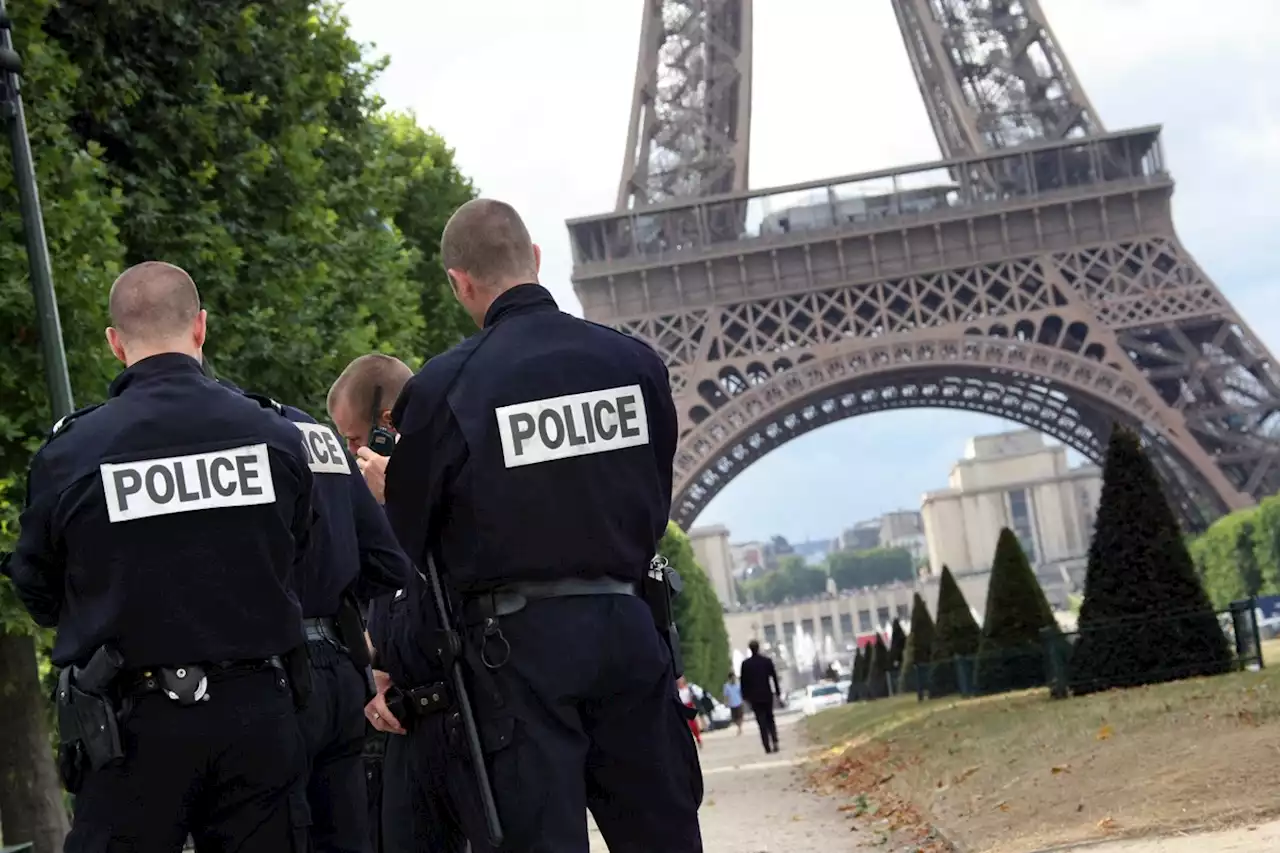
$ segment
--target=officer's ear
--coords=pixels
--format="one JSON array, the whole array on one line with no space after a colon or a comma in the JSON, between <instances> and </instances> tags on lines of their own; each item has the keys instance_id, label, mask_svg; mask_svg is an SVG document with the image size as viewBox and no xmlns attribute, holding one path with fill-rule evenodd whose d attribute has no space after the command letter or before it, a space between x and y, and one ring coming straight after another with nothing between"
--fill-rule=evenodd
<instances>
[{"instance_id":1,"label":"officer's ear","mask_svg":"<svg viewBox=\"0 0 1280 853\"><path fill-rule=\"evenodd\" d=\"M541 253L540 246L536 243L532 245L534 260L534 268L535 276L540 273Z\"/></svg>"},{"instance_id":2,"label":"officer's ear","mask_svg":"<svg viewBox=\"0 0 1280 853\"><path fill-rule=\"evenodd\" d=\"M192 331L193 335L193 341L196 349L202 349L206 339L207 327L207 313L205 309L201 309L198 313L193 323Z\"/></svg>"},{"instance_id":3,"label":"officer's ear","mask_svg":"<svg viewBox=\"0 0 1280 853\"><path fill-rule=\"evenodd\" d=\"M105 331L106 339L113 354L121 363L128 364L124 348L119 332L112 327L108 327Z\"/></svg>"}]
</instances>

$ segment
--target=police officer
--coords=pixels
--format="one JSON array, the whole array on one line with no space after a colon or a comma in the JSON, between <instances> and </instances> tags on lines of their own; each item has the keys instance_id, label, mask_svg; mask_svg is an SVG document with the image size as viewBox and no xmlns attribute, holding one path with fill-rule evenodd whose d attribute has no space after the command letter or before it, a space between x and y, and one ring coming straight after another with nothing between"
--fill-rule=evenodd
<instances>
[{"instance_id":1,"label":"police officer","mask_svg":"<svg viewBox=\"0 0 1280 853\"><path fill-rule=\"evenodd\" d=\"M298 428L314 479L313 502L318 515L312 533L311 563L294 580L301 606L314 679L311 699L301 719L308 746L309 774L307 788L312 817L311 836L314 853L361 853L367 849L370 832L364 769L365 721L363 707L372 697L370 665L362 617L371 600L404 588L412 568L396 541L383 512L333 430L299 409L249 394L291 421ZM241 391L224 380L222 384Z\"/></svg>"},{"instance_id":2,"label":"police officer","mask_svg":"<svg viewBox=\"0 0 1280 853\"><path fill-rule=\"evenodd\" d=\"M207 326L195 285L181 268L152 261L126 270L110 288L108 343L126 369L112 382L108 400L60 420L32 462L19 542L6 571L36 623L58 628L52 662L62 668L57 692L63 780L78 797L66 851L177 851L190 831L198 849L248 852L306 851L309 815L302 783L307 754L295 707L306 702L303 614L291 589L295 567L305 562L312 519L312 477L294 426L255 402L220 386L203 374L200 362Z\"/></svg>"},{"instance_id":3,"label":"police officer","mask_svg":"<svg viewBox=\"0 0 1280 853\"><path fill-rule=\"evenodd\" d=\"M445 789L444 772L447 754L444 749L443 720L438 714L400 721L386 703L386 692L394 687L386 671L376 670L377 694L364 710L370 725L378 731L383 751L379 838L382 853L462 853L467 843ZM413 374L407 365L392 356L375 353L355 358L333 384L327 400L329 416L363 470L376 497L381 497L386 458L369 447L396 439L390 421L391 407ZM422 579L415 570L398 595L370 603L369 628L376 659L413 659L416 678L406 684L434 683L442 677L430 661L422 662L413 636L402 627L414 621L413 611L422 599ZM411 757L410 741L421 745ZM401 704L402 715L411 709Z\"/></svg>"},{"instance_id":4,"label":"police officer","mask_svg":"<svg viewBox=\"0 0 1280 853\"><path fill-rule=\"evenodd\" d=\"M452 595L488 768L509 851L588 851L585 809L589 807L611 851L682 853L702 850L697 814L703 789L697 754L675 688L671 659L649 608L637 592L667 524L678 426L666 368L653 350L628 335L564 314L537 280L541 256L516 211L502 202L478 199L461 206L443 231L441 254L456 296L482 331L431 361L407 384L392 412L401 437L387 467L385 508L401 543L419 566L434 558ZM487 849L483 826L468 812L468 834L476 850Z\"/></svg>"}]
</instances>

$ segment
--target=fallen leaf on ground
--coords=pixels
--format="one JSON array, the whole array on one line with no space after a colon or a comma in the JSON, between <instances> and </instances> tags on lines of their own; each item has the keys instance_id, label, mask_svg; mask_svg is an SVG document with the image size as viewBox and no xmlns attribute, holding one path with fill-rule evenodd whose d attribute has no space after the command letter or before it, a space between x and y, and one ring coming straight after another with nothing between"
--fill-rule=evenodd
<instances>
[{"instance_id":1,"label":"fallen leaf on ground","mask_svg":"<svg viewBox=\"0 0 1280 853\"><path fill-rule=\"evenodd\" d=\"M1117 822L1111 817L1107 816L1098 822L1097 827L1105 831L1112 831L1118 826Z\"/></svg>"},{"instance_id":2,"label":"fallen leaf on ground","mask_svg":"<svg viewBox=\"0 0 1280 853\"><path fill-rule=\"evenodd\" d=\"M1112 727L1105 723L1097 732L1097 740L1102 741L1108 740L1114 734Z\"/></svg>"},{"instance_id":3,"label":"fallen leaf on ground","mask_svg":"<svg viewBox=\"0 0 1280 853\"><path fill-rule=\"evenodd\" d=\"M1051 773L1055 775L1066 772L1070 771L1070 765L1062 765L1060 766L1055 766L1051 768Z\"/></svg>"}]
</instances>

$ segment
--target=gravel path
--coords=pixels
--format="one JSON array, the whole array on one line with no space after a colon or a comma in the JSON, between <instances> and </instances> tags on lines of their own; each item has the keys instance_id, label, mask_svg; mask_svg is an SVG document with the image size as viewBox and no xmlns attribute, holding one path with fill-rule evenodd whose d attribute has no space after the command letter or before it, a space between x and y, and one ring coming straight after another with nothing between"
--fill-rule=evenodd
<instances>
[{"instance_id":1,"label":"gravel path","mask_svg":"<svg viewBox=\"0 0 1280 853\"><path fill-rule=\"evenodd\" d=\"M851 819L838 811L839 800L801 792L793 767L802 761L808 749L795 727L801 716L792 714L777 719L782 750L772 755L764 754L754 721L748 719L740 737L734 728L703 734L704 747L701 754L706 792L700 814L705 853L830 853L856 849L864 837L850 830ZM605 853L608 849L592 823L591 828L591 853Z\"/></svg>"},{"instance_id":2,"label":"gravel path","mask_svg":"<svg viewBox=\"0 0 1280 853\"><path fill-rule=\"evenodd\" d=\"M1199 834L1189 834L1157 839L1142 839L1104 843L1064 849L1080 853L1211 853L1274 853L1280 849L1280 821L1218 832Z\"/></svg>"}]
</instances>

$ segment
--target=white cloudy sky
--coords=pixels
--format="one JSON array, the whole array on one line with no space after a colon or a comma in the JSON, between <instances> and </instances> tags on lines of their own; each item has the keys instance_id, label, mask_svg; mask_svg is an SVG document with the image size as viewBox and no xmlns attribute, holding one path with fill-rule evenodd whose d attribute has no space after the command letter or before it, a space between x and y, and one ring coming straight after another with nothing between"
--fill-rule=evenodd
<instances>
[{"instance_id":1,"label":"white cloudy sky","mask_svg":"<svg viewBox=\"0 0 1280 853\"><path fill-rule=\"evenodd\" d=\"M571 262L564 219L612 209L621 166L642 8L640 0L348 0L346 9L357 37L392 59L379 87L391 108L412 110L456 147L459 164L485 194L509 201L522 211L544 252L543 280L567 310L580 313L569 280ZM1193 0L1041 0L1055 32L1109 129L1163 123L1166 158L1179 184L1174 204L1181 237L1273 351L1280 350L1280 253L1280 0L1237 0L1225 5ZM751 183L756 188L934 159L939 155L887 0L756 0ZM897 507L917 507L922 492L942 486L968 435L1004 427L1001 421L962 413L916 410L866 416L824 428L773 452L730 484L698 520L728 524L736 540L780 533L794 540L831 535L853 522Z\"/></svg>"}]
</instances>

